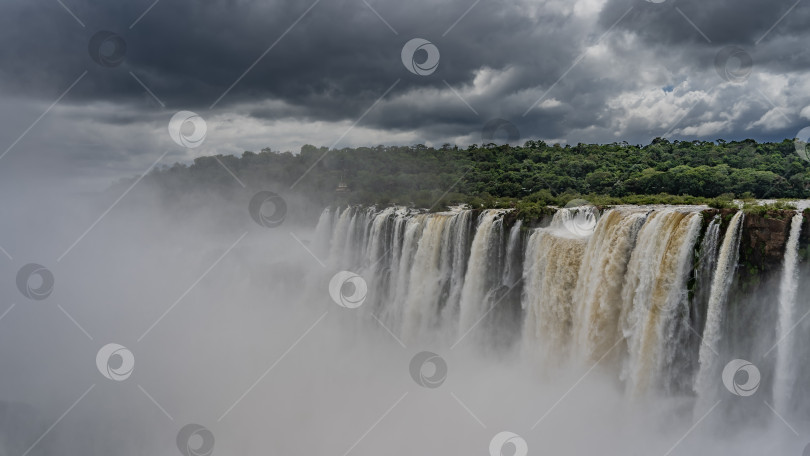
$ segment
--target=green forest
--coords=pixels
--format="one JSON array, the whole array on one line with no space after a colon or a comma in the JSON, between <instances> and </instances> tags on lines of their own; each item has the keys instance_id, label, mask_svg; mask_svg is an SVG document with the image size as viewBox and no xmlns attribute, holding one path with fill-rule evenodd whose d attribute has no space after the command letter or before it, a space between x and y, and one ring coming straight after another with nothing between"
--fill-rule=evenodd
<instances>
[{"instance_id":1,"label":"green forest","mask_svg":"<svg viewBox=\"0 0 810 456\"><path fill-rule=\"evenodd\" d=\"M298 154L265 149L260 152L244 152L241 157L223 155L197 158L192 164L177 164L156 169L148 178L158 183L167 196L203 188L224 193L241 190L241 185L222 165L226 166L249 188L270 190L282 194L293 192L303 194L318 203L396 204L441 210L448 205L464 203L477 207L507 207L561 205L577 197L598 204L632 203L709 204L719 206L733 198L810 198L810 165L797 154L792 139L776 143L758 143L754 140L734 141L673 141L657 138L646 146L623 143L604 144L550 145L542 141L528 141L521 146L486 144L461 148L447 144L437 148L422 145L349 148L331 150L305 145ZM341 181L349 187L347 192L335 192Z\"/></svg>"}]
</instances>

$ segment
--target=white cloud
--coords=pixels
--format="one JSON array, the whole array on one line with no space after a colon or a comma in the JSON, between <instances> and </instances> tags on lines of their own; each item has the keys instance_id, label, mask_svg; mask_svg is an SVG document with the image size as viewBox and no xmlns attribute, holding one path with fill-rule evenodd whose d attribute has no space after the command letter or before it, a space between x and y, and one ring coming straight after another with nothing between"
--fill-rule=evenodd
<instances>
[{"instance_id":1,"label":"white cloud","mask_svg":"<svg viewBox=\"0 0 810 456\"><path fill-rule=\"evenodd\" d=\"M772 131L786 127L790 125L789 119L786 116L779 108L773 108L765 113L760 119L747 125L745 130L759 129L766 131Z\"/></svg>"}]
</instances>

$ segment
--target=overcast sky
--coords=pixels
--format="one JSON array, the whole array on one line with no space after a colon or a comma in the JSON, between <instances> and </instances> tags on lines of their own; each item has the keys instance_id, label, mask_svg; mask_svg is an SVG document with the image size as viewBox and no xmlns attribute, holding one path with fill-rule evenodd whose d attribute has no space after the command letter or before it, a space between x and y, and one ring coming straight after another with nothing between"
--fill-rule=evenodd
<instances>
[{"instance_id":1,"label":"overcast sky","mask_svg":"<svg viewBox=\"0 0 810 456\"><path fill-rule=\"evenodd\" d=\"M161 165L216 153L233 154L265 148L297 152L303 144L338 147L383 144L481 143L483 126L494 119L506 119L517 127L522 142L530 138L562 143L626 141L645 144L658 135L676 139L736 139L779 140L792 137L810 123L810 28L810 2L787 0L668 0L657 3L640 0L455 0L439 1L348 0L288 1L264 0L5 0L0 7L0 155L0 173L27 172L105 178L141 173L166 152ZM184 148L169 137L168 124L175 112L193 111L206 121L207 135L198 147ZM409 50L422 45L411 60Z\"/></svg>"}]
</instances>

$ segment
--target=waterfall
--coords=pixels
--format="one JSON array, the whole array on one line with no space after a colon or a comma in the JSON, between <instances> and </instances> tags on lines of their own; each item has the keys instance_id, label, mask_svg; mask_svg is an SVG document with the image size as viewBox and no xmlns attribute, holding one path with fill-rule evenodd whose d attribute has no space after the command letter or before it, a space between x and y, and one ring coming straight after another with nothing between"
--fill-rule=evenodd
<instances>
[{"instance_id":1,"label":"waterfall","mask_svg":"<svg viewBox=\"0 0 810 456\"><path fill-rule=\"evenodd\" d=\"M365 259L361 268L355 272L362 273L370 286L368 299L372 303L382 303L390 298L390 284L392 277L392 265L391 258L388 254L392 247L397 245L397 229L400 224L400 212L398 208L391 207L369 217L370 230L365 245ZM385 314L386 309L380 309L380 304L370 306L375 314L380 313Z\"/></svg>"},{"instance_id":2,"label":"waterfall","mask_svg":"<svg viewBox=\"0 0 810 456\"><path fill-rule=\"evenodd\" d=\"M705 206L616 206L602 213L591 205L557 209L550 221L519 221L509 209L472 210L460 207L436 213L400 207L376 208L346 207L325 210L318 219L313 247L331 269L348 269L361 275L368 283L368 297L357 313L377 325L372 316L408 345L476 339L478 348L501 350L517 342L530 361L545 367L568 362L589 366L600 363L621 380L627 392L635 397L658 392L667 395L698 394L695 412L714 401L721 388L720 342L733 340L726 315L729 292L735 276L744 221L742 210L730 217L717 215L704 223ZM778 410L792 411L802 371L796 364L798 346L788 334L797 323L798 257L802 215L793 216L784 256L776 327L761 331L780 340L772 390ZM735 307L737 320L755 318L749 310Z\"/></svg>"},{"instance_id":3,"label":"waterfall","mask_svg":"<svg viewBox=\"0 0 810 456\"><path fill-rule=\"evenodd\" d=\"M401 207L390 207L379 210L372 208L345 207L334 211L327 209L322 213L315 231L317 251L329 250L328 261L332 268L349 269L362 275L369 285L367 310L392 330L411 340L421 337L445 321L454 322L458 316L470 248L470 234L472 211L459 209L443 213L429 214ZM482 238L483 250L492 249L497 258L501 256L500 250L488 244L499 242ZM489 259L483 258L484 265L489 264ZM497 228L500 222L496 221L492 227ZM494 211L499 217L504 211Z\"/></svg>"},{"instance_id":4,"label":"waterfall","mask_svg":"<svg viewBox=\"0 0 810 456\"><path fill-rule=\"evenodd\" d=\"M521 231L522 223L519 219L510 230L508 238L507 247L505 254L505 265L503 275L501 282L505 287L513 287L520 279L521 272L520 265L523 255L521 249Z\"/></svg>"},{"instance_id":5,"label":"waterfall","mask_svg":"<svg viewBox=\"0 0 810 456\"><path fill-rule=\"evenodd\" d=\"M450 231L448 232L448 236L453 236L447 241L452 243L452 248L451 273L447 302L442 310L443 316L443 320L453 325L458 319L461 296L466 272L470 246L470 234L472 215L472 211L466 210L462 210L454 220Z\"/></svg>"},{"instance_id":6,"label":"waterfall","mask_svg":"<svg viewBox=\"0 0 810 456\"><path fill-rule=\"evenodd\" d=\"M665 367L670 365L678 353L679 346L675 331L688 306L688 296L686 285L694 243L701 227L701 215L695 210L669 208L653 212L639 231L635 247L629 261L622 291L622 308L620 314L622 332L627 339L628 356L622 371L622 377L627 383L627 389L635 394L644 394L659 386L670 389L662 375Z\"/></svg>"},{"instance_id":7,"label":"waterfall","mask_svg":"<svg viewBox=\"0 0 810 456\"><path fill-rule=\"evenodd\" d=\"M598 211L594 206L586 205L567 208L562 208L555 212L551 225L554 228L566 229L572 235L580 237L587 237L591 235L596 227L599 217Z\"/></svg>"},{"instance_id":8,"label":"waterfall","mask_svg":"<svg viewBox=\"0 0 810 456\"><path fill-rule=\"evenodd\" d=\"M370 229L365 249L367 266L373 266L379 261L384 258L386 251L392 243L389 237L390 220L396 209L394 207L385 209L371 218Z\"/></svg>"},{"instance_id":9,"label":"waterfall","mask_svg":"<svg viewBox=\"0 0 810 456\"><path fill-rule=\"evenodd\" d=\"M719 374L718 356L717 352L721 338L721 322L729 289L733 280L733 273L737 264L739 252L739 240L744 215L742 211L738 211L729 222L719 253L711 287L706 319L702 335L702 343L699 350L699 370L695 383L694 391L698 394L699 407L704 407L717 389Z\"/></svg>"},{"instance_id":10,"label":"waterfall","mask_svg":"<svg viewBox=\"0 0 810 456\"><path fill-rule=\"evenodd\" d=\"M333 234L331 240L331 245L329 257L330 261L338 267L340 267L343 262L344 256L344 251L349 248L349 245L347 237L349 234L349 227L353 210L351 207L348 207L341 212L339 210L335 212L340 214L336 222Z\"/></svg>"},{"instance_id":11,"label":"waterfall","mask_svg":"<svg viewBox=\"0 0 810 456\"><path fill-rule=\"evenodd\" d=\"M792 218L789 237L785 249L779 296L779 313L777 331L777 357L773 390L775 408L782 413L788 412L792 407L791 398L796 378L795 338L788 337L796 324L796 295L798 283L798 272L797 268L799 240L803 218L802 213L798 213Z\"/></svg>"},{"instance_id":12,"label":"waterfall","mask_svg":"<svg viewBox=\"0 0 810 456\"><path fill-rule=\"evenodd\" d=\"M313 244L313 250L316 255L321 256L328 254L331 240L331 236L333 228L333 215L331 209L327 208L321 213L315 231L315 236Z\"/></svg>"},{"instance_id":13,"label":"waterfall","mask_svg":"<svg viewBox=\"0 0 810 456\"><path fill-rule=\"evenodd\" d=\"M468 266L461 293L461 297L458 334L463 335L475 327L487 315L491 303L486 299L488 291L492 288L495 276L499 279L500 275L494 275L493 270L498 272L500 259L499 254L500 244L497 240L501 233L503 210L487 210L481 214L472 243Z\"/></svg>"},{"instance_id":14,"label":"waterfall","mask_svg":"<svg viewBox=\"0 0 810 456\"><path fill-rule=\"evenodd\" d=\"M584 358L593 361L598 360L614 346L621 336L618 325L622 299L621 293L628 262L636 240L636 236L646 218L646 211L633 208L612 209L603 215L584 251L582 263L574 294L574 300L579 303L573 329L577 349Z\"/></svg>"},{"instance_id":15,"label":"waterfall","mask_svg":"<svg viewBox=\"0 0 810 456\"><path fill-rule=\"evenodd\" d=\"M396 257L395 272L392 289L390 293L392 305L386 305L383 314L383 319L391 329L401 333L404 317L404 310L401 304L406 301L411 277L413 261L427 217L423 214L419 214L412 217L407 218L402 229L403 233L403 239L401 245L401 249Z\"/></svg>"},{"instance_id":16,"label":"waterfall","mask_svg":"<svg viewBox=\"0 0 810 456\"><path fill-rule=\"evenodd\" d=\"M524 347L529 353L538 353L541 358L563 359L568 349L574 314L574 301L573 297L587 240L553 226L535 230L529 239L524 266L524 293L523 304L525 311L523 335Z\"/></svg>"},{"instance_id":17,"label":"waterfall","mask_svg":"<svg viewBox=\"0 0 810 456\"><path fill-rule=\"evenodd\" d=\"M443 303L447 298L454 277L452 273L453 255L456 251L453 239L458 232L454 223L462 215L457 214L439 214L428 217L424 215L424 227L418 242L412 262L410 276L404 303L403 334L409 340L415 340L427 334L427 330L438 327Z\"/></svg>"},{"instance_id":18,"label":"waterfall","mask_svg":"<svg viewBox=\"0 0 810 456\"><path fill-rule=\"evenodd\" d=\"M694 330L698 335L703 331L704 323L700 315L705 315L705 309L707 308L710 296L712 281L716 267L717 261L717 253L720 235L720 225L719 216L715 216L708 225L700 246L698 265L695 276L695 296L693 300L692 313L694 317Z\"/></svg>"}]
</instances>

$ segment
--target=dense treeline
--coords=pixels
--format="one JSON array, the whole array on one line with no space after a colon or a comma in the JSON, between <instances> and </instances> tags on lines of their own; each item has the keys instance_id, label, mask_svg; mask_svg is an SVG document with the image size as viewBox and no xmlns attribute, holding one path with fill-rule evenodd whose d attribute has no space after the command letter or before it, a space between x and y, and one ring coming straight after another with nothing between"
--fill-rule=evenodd
<instances>
[{"instance_id":1,"label":"dense treeline","mask_svg":"<svg viewBox=\"0 0 810 456\"><path fill-rule=\"evenodd\" d=\"M439 148L416 145L330 150L305 145L298 154L273 152L267 148L259 153L247 152L240 156L199 157L190 165L177 164L155 171L150 177L171 193L203 188L227 192L242 188L218 161L225 165L248 187L270 189L280 193L295 191L326 204L338 201L368 204L412 204L419 207L438 207L458 202L492 205L495 201L530 201L536 204L553 204L582 195L592 199L601 196L610 201L646 202L637 195L681 195L669 202L690 202L694 197L709 198L732 194L744 198L810 198L810 166L798 156L791 140L774 143L760 143L750 140L736 142L670 141L658 138L646 147L621 143L606 144L549 145L541 141L529 141L520 147L491 144L461 148L445 145ZM350 187L348 194L334 192L341 179ZM656 201L667 202L666 196L658 196Z\"/></svg>"}]
</instances>

